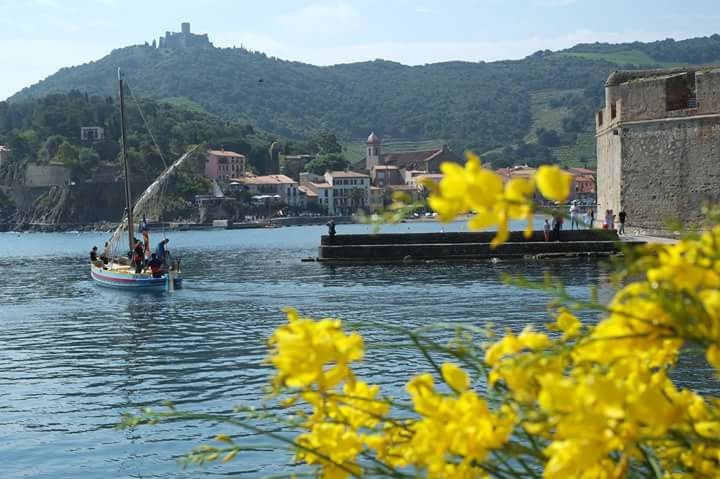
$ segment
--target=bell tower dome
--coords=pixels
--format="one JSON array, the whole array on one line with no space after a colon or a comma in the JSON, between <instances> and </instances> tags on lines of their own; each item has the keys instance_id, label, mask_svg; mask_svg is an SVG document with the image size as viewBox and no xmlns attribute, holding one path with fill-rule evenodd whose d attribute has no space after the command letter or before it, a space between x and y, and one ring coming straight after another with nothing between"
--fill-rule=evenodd
<instances>
[{"instance_id":1,"label":"bell tower dome","mask_svg":"<svg viewBox=\"0 0 720 479\"><path fill-rule=\"evenodd\" d=\"M381 157L381 141L379 137L372 131L367 140L366 157L366 169L371 170L375 166L382 164Z\"/></svg>"}]
</instances>

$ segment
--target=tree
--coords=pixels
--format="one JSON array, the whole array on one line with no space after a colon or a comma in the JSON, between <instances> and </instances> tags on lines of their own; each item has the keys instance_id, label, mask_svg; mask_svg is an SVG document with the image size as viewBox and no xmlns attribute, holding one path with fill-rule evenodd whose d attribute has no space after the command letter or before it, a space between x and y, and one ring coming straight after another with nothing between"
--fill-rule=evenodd
<instances>
[{"instance_id":1,"label":"tree","mask_svg":"<svg viewBox=\"0 0 720 479\"><path fill-rule=\"evenodd\" d=\"M306 164L305 171L307 171L318 175L322 175L327 171L341 171L345 169L350 165L343 155L337 154L328 154L326 155L322 155Z\"/></svg>"},{"instance_id":2,"label":"tree","mask_svg":"<svg viewBox=\"0 0 720 479\"><path fill-rule=\"evenodd\" d=\"M338 141L336 135L328 131L321 131L311 139L311 144L314 144L314 153L324 154L341 153L342 147Z\"/></svg>"}]
</instances>

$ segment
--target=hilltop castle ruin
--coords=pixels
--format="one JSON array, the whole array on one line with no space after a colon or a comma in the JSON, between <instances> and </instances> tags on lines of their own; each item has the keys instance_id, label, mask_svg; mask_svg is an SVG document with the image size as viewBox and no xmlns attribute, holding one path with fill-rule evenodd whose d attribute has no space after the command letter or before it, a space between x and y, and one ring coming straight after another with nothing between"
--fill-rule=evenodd
<instances>
[{"instance_id":1,"label":"hilltop castle ruin","mask_svg":"<svg viewBox=\"0 0 720 479\"><path fill-rule=\"evenodd\" d=\"M596 127L598 170L598 218L602 218L605 210L612 209L615 214L624 209L628 216L628 226L650 232L666 231L666 220L679 219L686 225L695 225L702 221L702 208L706 203L720 203L720 68L698 69L677 69L613 72L605 84L606 94L605 107L596 113Z\"/></svg>"},{"instance_id":2,"label":"hilltop castle ruin","mask_svg":"<svg viewBox=\"0 0 720 479\"><path fill-rule=\"evenodd\" d=\"M160 48L170 48L183 49L196 47L206 48L213 47L213 44L210 42L207 34L195 34L190 32L190 22L181 23L181 32L174 32L166 31L165 36L160 36L158 46Z\"/></svg>"}]
</instances>

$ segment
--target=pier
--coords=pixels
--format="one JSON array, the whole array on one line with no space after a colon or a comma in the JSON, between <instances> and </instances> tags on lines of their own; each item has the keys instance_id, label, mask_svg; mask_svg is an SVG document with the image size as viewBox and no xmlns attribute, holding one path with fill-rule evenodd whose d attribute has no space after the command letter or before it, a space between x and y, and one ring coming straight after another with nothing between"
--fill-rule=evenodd
<instances>
[{"instance_id":1,"label":"pier","mask_svg":"<svg viewBox=\"0 0 720 479\"><path fill-rule=\"evenodd\" d=\"M559 240L545 241L543 232L534 232L530 238L525 238L522 231L512 231L507 242L495 248L490 247L496 232L409 233L368 235L364 234L322 236L317 261L326 262L346 262L359 263L438 260L449 261L463 261L482 260L494 258L560 257L585 256L607 256L621 252L623 244L643 244L639 240L621 242L616 231L598 230L577 230L573 231L561 231Z\"/></svg>"}]
</instances>

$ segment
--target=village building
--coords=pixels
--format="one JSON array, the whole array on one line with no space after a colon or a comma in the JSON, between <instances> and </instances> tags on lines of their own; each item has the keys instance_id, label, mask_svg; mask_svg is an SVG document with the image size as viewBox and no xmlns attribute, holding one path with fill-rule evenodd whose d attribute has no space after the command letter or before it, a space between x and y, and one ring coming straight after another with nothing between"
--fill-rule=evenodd
<instances>
[{"instance_id":1,"label":"village building","mask_svg":"<svg viewBox=\"0 0 720 479\"><path fill-rule=\"evenodd\" d=\"M369 196L370 200L369 209L374 212L382 211L386 205L387 200L386 195L387 191L386 188L374 186L370 186L369 191Z\"/></svg>"},{"instance_id":2,"label":"village building","mask_svg":"<svg viewBox=\"0 0 720 479\"><path fill-rule=\"evenodd\" d=\"M104 128L97 126L86 126L80 128L80 137L81 141L100 141L104 139Z\"/></svg>"},{"instance_id":3,"label":"village building","mask_svg":"<svg viewBox=\"0 0 720 479\"><path fill-rule=\"evenodd\" d=\"M317 203L328 215L351 215L361 209L368 209L370 205L370 176L365 174L351 171L333 171L326 173L322 176L306 172L300 173L300 186L306 188L317 195Z\"/></svg>"},{"instance_id":4,"label":"village building","mask_svg":"<svg viewBox=\"0 0 720 479\"><path fill-rule=\"evenodd\" d=\"M300 184L299 188L306 192L306 197L309 204L314 201L318 209L326 214L334 214L333 206L334 206L333 190L332 185L326 182L324 176L317 175L309 172L302 172L300 175Z\"/></svg>"},{"instance_id":5,"label":"village building","mask_svg":"<svg viewBox=\"0 0 720 479\"><path fill-rule=\"evenodd\" d=\"M595 173L591 170L584 168L568 167L564 169L573 176L573 181L568 201L577 200L582 203L590 205L595 203ZM538 169L525 165L497 169L496 172L506 181L512 178L520 178L529 179L536 174ZM535 201L541 203L547 201L536 191L534 198Z\"/></svg>"},{"instance_id":6,"label":"village building","mask_svg":"<svg viewBox=\"0 0 720 479\"><path fill-rule=\"evenodd\" d=\"M401 170L419 170L429 173L435 173L439 172L440 165L444 162L452 162L462 164L463 160L453 152L449 148L446 144L439 148L427 150L411 151L403 151L383 152L382 140L373 131L369 136L366 142L366 147L365 170L372 171L374 167L381 165L394 166Z\"/></svg>"},{"instance_id":7,"label":"village building","mask_svg":"<svg viewBox=\"0 0 720 479\"><path fill-rule=\"evenodd\" d=\"M372 168L370 175L372 184L378 187L385 187L393 185L401 185L405 183L401 170L397 166L391 165L377 165Z\"/></svg>"},{"instance_id":8,"label":"village building","mask_svg":"<svg viewBox=\"0 0 720 479\"><path fill-rule=\"evenodd\" d=\"M574 198L583 204L593 205L597 202L596 193L596 187L597 181L595 171L586 168L572 167L568 167L566 170L574 176L574 182L573 186Z\"/></svg>"},{"instance_id":9,"label":"village building","mask_svg":"<svg viewBox=\"0 0 720 479\"><path fill-rule=\"evenodd\" d=\"M231 185L243 187L250 195L270 199L275 203L286 204L290 206L301 206L305 202L299 189L298 183L287 176L281 174L273 175L259 176L249 175L231 179Z\"/></svg>"},{"instance_id":10,"label":"village building","mask_svg":"<svg viewBox=\"0 0 720 479\"><path fill-rule=\"evenodd\" d=\"M611 208L615 214L623 210L627 213L629 227L650 232L663 232L669 219L681 220L686 226L698 225L703 219L703 206L720 201L720 163L716 157L720 147L720 67L704 67L700 69L679 69L620 71L611 74L605 84L605 107L596 114L596 129L598 166L597 179L598 207L601 213Z\"/></svg>"},{"instance_id":11,"label":"village building","mask_svg":"<svg viewBox=\"0 0 720 479\"><path fill-rule=\"evenodd\" d=\"M227 181L231 178L237 178L246 175L246 157L233 151L227 151L222 148L219 150L208 150L205 165L205 176L212 180L223 180Z\"/></svg>"},{"instance_id":12,"label":"village building","mask_svg":"<svg viewBox=\"0 0 720 479\"><path fill-rule=\"evenodd\" d=\"M370 203L369 193L370 183L370 178L368 175L351 171L334 171L330 172L326 172L324 176L327 183L332 186L333 194L333 206L330 214L351 215L360 209L364 209L368 207Z\"/></svg>"}]
</instances>

